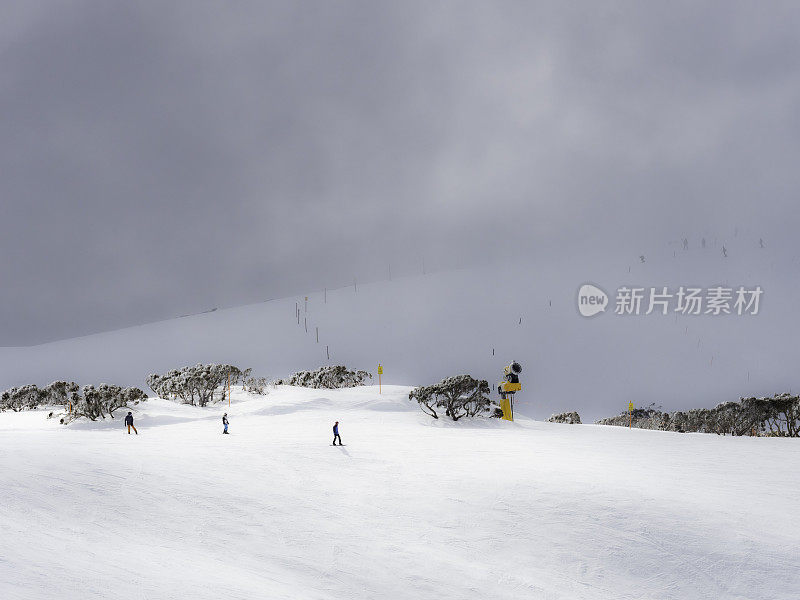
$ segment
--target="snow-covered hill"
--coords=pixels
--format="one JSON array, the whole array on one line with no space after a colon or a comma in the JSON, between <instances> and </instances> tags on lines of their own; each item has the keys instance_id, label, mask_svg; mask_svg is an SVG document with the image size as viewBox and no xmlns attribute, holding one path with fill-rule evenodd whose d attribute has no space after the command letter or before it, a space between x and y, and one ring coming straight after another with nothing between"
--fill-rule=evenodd
<instances>
[{"instance_id":1,"label":"snow-covered hill","mask_svg":"<svg viewBox=\"0 0 800 600\"><path fill-rule=\"evenodd\" d=\"M528 420L458 422L432 421L407 400L408 387L370 387L332 391L279 387L263 398L235 392L232 404L195 408L153 399L135 409L138 436L124 434L121 418L62 427L44 412L0 413L0 597L7 599L253 599L467 599L690 598L794 599L800 586L800 526L794 516L800 485L800 449L794 440L681 434L597 426L556 425ZM330 446L332 421L339 420L345 448ZM232 436L221 436L221 412L230 414Z\"/></svg>"},{"instance_id":2,"label":"snow-covered hill","mask_svg":"<svg viewBox=\"0 0 800 600\"><path fill-rule=\"evenodd\" d=\"M585 422L620 413L632 400L638 407L655 401L667 410L708 407L746 395L769 395L794 389L800 327L795 310L800 297L800 279L789 275L798 269L792 248L758 248L758 239L739 237L728 241L729 256L725 259L709 237L708 248L669 246L648 253L644 264L637 255L597 259L587 253L479 268L414 276L326 291L322 288L300 296L227 309L27 348L0 348L0 388L63 379L85 384L102 382L143 387L146 374L201 362L231 363L253 368L257 374L281 377L297 370L342 363L374 372L379 361L385 366L384 383L427 384L458 373L468 373L495 383L510 360L523 364L523 392L516 403L520 412L543 420L555 412L578 409ZM589 319L579 316L576 304L578 287L592 281L611 293L621 285L655 286L761 286L764 291L758 316L614 315L613 310Z\"/></svg>"}]
</instances>

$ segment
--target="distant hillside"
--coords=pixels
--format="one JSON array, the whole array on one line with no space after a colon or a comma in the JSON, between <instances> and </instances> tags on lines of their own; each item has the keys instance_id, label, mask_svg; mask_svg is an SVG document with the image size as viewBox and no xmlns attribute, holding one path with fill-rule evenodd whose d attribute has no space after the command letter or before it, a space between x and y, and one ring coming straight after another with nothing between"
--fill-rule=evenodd
<instances>
[{"instance_id":1,"label":"distant hillside","mask_svg":"<svg viewBox=\"0 0 800 600\"><path fill-rule=\"evenodd\" d=\"M710 238L705 250L696 242L686 251L678 241L646 255L643 263L637 253L601 263L587 255L417 276L326 291L316 290L300 296L202 314L27 348L0 348L0 387L30 383L45 384L56 378L143 386L147 373L199 362L226 362L254 368L257 374L277 376L331 362L374 371L379 361L385 366L385 383L429 383L449 375L467 372L496 383L505 364L515 359L523 365L523 390L516 399L519 412L540 418L566 410L578 410L586 421L618 413L631 400L638 406L655 402L670 410L709 406L744 395L764 395L791 390L800 356L795 308L800 297L797 278L784 276L798 269L793 257L774 248L760 249L757 241L740 239L729 242L727 259ZM661 315L617 316L612 308L590 319L579 316L575 303L579 285L588 282L596 283L612 296L619 286L761 286L764 290L759 315Z\"/></svg>"}]
</instances>

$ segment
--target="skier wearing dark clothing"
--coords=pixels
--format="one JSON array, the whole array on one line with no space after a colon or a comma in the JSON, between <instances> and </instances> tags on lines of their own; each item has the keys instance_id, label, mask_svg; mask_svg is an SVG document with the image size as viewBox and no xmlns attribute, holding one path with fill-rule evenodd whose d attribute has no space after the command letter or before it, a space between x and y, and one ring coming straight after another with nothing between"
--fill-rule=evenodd
<instances>
[{"instance_id":1,"label":"skier wearing dark clothing","mask_svg":"<svg viewBox=\"0 0 800 600\"><path fill-rule=\"evenodd\" d=\"M228 427L229 423L227 417L227 413L225 413L222 418L222 422L224 427L223 434L228 434Z\"/></svg>"},{"instance_id":2,"label":"skier wearing dark clothing","mask_svg":"<svg viewBox=\"0 0 800 600\"><path fill-rule=\"evenodd\" d=\"M132 428L135 434L138 435L138 432L134 425L134 420L132 414L132 412L128 412L127 416L125 418L124 423L127 427L128 434L130 434Z\"/></svg>"},{"instance_id":3,"label":"skier wearing dark clothing","mask_svg":"<svg viewBox=\"0 0 800 600\"><path fill-rule=\"evenodd\" d=\"M343 445L339 434L338 427L338 421L334 424L333 428L333 432L334 436L333 443L334 446L337 445L336 442L337 438L339 441L339 445Z\"/></svg>"}]
</instances>

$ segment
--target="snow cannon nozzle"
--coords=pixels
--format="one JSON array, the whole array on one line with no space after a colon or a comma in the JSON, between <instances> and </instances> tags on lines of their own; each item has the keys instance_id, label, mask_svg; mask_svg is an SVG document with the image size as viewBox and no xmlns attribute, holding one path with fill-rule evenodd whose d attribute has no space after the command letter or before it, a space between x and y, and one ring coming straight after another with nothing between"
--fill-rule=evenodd
<instances>
[{"instance_id":1,"label":"snow cannon nozzle","mask_svg":"<svg viewBox=\"0 0 800 600\"><path fill-rule=\"evenodd\" d=\"M508 382L513 383L519 383L519 374L521 373L522 369L521 365L518 362L514 361L508 365L504 367L504 372L505 378Z\"/></svg>"}]
</instances>

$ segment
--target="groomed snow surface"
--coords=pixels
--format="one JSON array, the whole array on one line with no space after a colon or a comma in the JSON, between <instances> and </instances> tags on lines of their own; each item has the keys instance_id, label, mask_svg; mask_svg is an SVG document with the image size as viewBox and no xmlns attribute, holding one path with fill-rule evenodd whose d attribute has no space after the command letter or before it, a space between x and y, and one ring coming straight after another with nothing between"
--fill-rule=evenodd
<instances>
[{"instance_id":1,"label":"groomed snow surface","mask_svg":"<svg viewBox=\"0 0 800 600\"><path fill-rule=\"evenodd\" d=\"M796 599L800 591L797 508L800 489L800 447L795 439L739 438L544 423L523 418L513 423L488 420L455 423L429 419L407 400L408 387L370 387L332 391L279 387L263 398L234 392L233 403L197 409L154 398L134 410L139 436L124 433L121 410L115 420L61 426L44 411L0 414L0 599L264 599L374 599L699 598ZM333 421L338 420L345 447L331 447ZM229 412L231 436L222 435L221 414Z\"/></svg>"}]
</instances>

